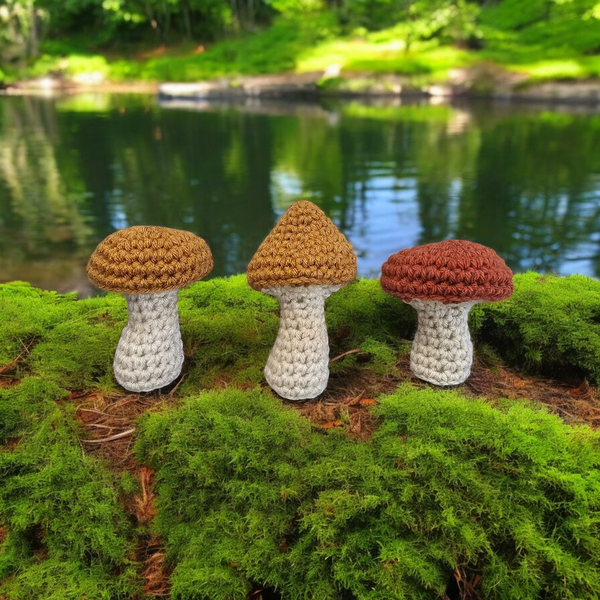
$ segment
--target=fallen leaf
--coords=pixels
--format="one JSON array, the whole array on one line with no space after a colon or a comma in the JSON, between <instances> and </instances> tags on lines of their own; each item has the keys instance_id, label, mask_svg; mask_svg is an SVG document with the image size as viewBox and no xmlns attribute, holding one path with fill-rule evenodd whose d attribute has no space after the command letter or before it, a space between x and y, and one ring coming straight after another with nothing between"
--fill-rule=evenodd
<instances>
[{"instance_id":1,"label":"fallen leaf","mask_svg":"<svg viewBox=\"0 0 600 600\"><path fill-rule=\"evenodd\" d=\"M331 421L321 424L321 427L326 429L330 428L341 427L343 424L341 420L337 420L335 421Z\"/></svg>"},{"instance_id":2,"label":"fallen leaf","mask_svg":"<svg viewBox=\"0 0 600 600\"><path fill-rule=\"evenodd\" d=\"M363 399L358 403L362 406L369 406L377 404L376 400L372 399Z\"/></svg>"}]
</instances>

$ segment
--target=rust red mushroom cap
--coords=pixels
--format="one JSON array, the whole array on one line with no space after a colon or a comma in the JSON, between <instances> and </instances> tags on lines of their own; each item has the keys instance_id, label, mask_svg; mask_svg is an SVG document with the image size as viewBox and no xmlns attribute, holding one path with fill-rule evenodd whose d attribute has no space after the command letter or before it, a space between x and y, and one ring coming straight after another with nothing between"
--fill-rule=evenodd
<instances>
[{"instance_id":1,"label":"rust red mushroom cap","mask_svg":"<svg viewBox=\"0 0 600 600\"><path fill-rule=\"evenodd\" d=\"M447 304L456 304L468 301L499 301L507 298L513 293L513 274L502 258L493 250L481 244L464 240L449 240L423 245L403 250L389 257L382 267L381 283L383 290L409 303L412 299L435 300Z\"/></svg>"}]
</instances>

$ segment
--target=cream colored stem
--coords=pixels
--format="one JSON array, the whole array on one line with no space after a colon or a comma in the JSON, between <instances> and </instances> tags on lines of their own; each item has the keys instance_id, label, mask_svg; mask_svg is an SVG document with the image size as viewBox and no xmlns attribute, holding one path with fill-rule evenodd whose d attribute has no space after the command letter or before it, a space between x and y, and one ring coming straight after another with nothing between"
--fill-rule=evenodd
<instances>
[{"instance_id":1,"label":"cream colored stem","mask_svg":"<svg viewBox=\"0 0 600 600\"><path fill-rule=\"evenodd\" d=\"M263 290L266 293L277 297L280 302L280 325L278 335L270 354L264 371L265 377L271 388L284 398L291 400L300 400L314 398L323 392L327 386L329 375L329 345L324 310L325 299L334 292L340 289L342 285L314 285L305 287L280 286Z\"/></svg>"},{"instance_id":2,"label":"cream colored stem","mask_svg":"<svg viewBox=\"0 0 600 600\"><path fill-rule=\"evenodd\" d=\"M165 292L146 294L125 294L129 311L129 320L121 335L114 358L114 373L119 384L129 391L138 392L149 391L163 387L175 380L180 373L184 359L183 346L180 333L177 303L178 289Z\"/></svg>"},{"instance_id":3,"label":"cream colored stem","mask_svg":"<svg viewBox=\"0 0 600 600\"><path fill-rule=\"evenodd\" d=\"M472 301L456 304L444 304L438 301L414 299L409 304L418 311L418 326L412 346L410 364L411 370L416 377L439 386L456 385L465 381L470 374L473 357L473 348L468 327L468 316L470 309L478 302Z\"/></svg>"}]
</instances>

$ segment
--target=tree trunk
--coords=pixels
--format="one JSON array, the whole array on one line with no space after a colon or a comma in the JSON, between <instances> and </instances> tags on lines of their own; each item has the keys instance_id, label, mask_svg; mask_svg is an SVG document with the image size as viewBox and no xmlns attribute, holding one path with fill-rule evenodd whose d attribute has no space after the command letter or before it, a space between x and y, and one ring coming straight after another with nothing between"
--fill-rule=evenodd
<instances>
[{"instance_id":1,"label":"tree trunk","mask_svg":"<svg viewBox=\"0 0 600 600\"><path fill-rule=\"evenodd\" d=\"M248 0L248 5L247 3L248 8L247 23L250 28L252 28L254 24L254 0Z\"/></svg>"},{"instance_id":2,"label":"tree trunk","mask_svg":"<svg viewBox=\"0 0 600 600\"><path fill-rule=\"evenodd\" d=\"M30 57L34 57L38 56L39 50L39 43L37 27L37 18L35 5L33 0L30 1L29 8L29 31L28 54Z\"/></svg>"},{"instance_id":3,"label":"tree trunk","mask_svg":"<svg viewBox=\"0 0 600 600\"><path fill-rule=\"evenodd\" d=\"M192 39L191 21L190 16L189 2L185 1L182 6L182 12L185 34L186 38L190 40Z\"/></svg>"},{"instance_id":4,"label":"tree trunk","mask_svg":"<svg viewBox=\"0 0 600 600\"><path fill-rule=\"evenodd\" d=\"M171 13L168 9L167 5L166 7L165 5L164 14L164 26L162 35L162 39L165 41L170 31Z\"/></svg>"}]
</instances>

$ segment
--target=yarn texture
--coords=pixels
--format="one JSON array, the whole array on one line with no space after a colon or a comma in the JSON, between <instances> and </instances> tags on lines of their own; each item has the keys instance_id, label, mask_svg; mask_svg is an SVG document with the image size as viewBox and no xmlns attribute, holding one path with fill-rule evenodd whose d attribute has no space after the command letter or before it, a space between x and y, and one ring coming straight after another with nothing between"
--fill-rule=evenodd
<instances>
[{"instance_id":1,"label":"yarn texture","mask_svg":"<svg viewBox=\"0 0 600 600\"><path fill-rule=\"evenodd\" d=\"M323 392L327 386L329 375L329 347L327 330L325 325L324 300L343 286L339 285L320 285L308 287L279 286L264 290L268 294L278 298L280 302L280 325L277 338L268 358L264 373L269 386L281 396L290 400L296 400L314 398Z\"/></svg>"},{"instance_id":2,"label":"yarn texture","mask_svg":"<svg viewBox=\"0 0 600 600\"><path fill-rule=\"evenodd\" d=\"M114 358L113 368L118 383L127 390L137 392L150 391L167 385L176 379L180 373L184 359L177 307L178 289L202 278L213 269L213 257L206 242L190 232L155 226L135 226L112 233L100 243L90 258L86 271L91 282L100 289L125 293L129 311L129 320L121 335Z\"/></svg>"},{"instance_id":3,"label":"yarn texture","mask_svg":"<svg viewBox=\"0 0 600 600\"><path fill-rule=\"evenodd\" d=\"M278 335L270 354L264 372L267 382L282 397L292 400L313 399L325 390L329 375L329 348L324 309L325 298L356 278L356 257L350 243L320 208L308 201L298 201L291 206L260 246L248 266L246 279L252 288L277 297L280 301L281 317Z\"/></svg>"},{"instance_id":4,"label":"yarn texture","mask_svg":"<svg viewBox=\"0 0 600 600\"><path fill-rule=\"evenodd\" d=\"M318 284L325 285L344 285L356 278L356 258L351 244L319 207L308 201L298 201L291 206L259 247L247 268L247 279L250 286L259 291L276 285L297 286Z\"/></svg>"},{"instance_id":5,"label":"yarn texture","mask_svg":"<svg viewBox=\"0 0 600 600\"><path fill-rule=\"evenodd\" d=\"M460 304L445 304L439 301L415 299L408 303L418 311L418 327L411 349L410 362L411 372L420 379L439 386L457 385L465 381L470 374L473 358L473 347L468 328L468 316L470 309L479 301L471 301Z\"/></svg>"},{"instance_id":6,"label":"yarn texture","mask_svg":"<svg viewBox=\"0 0 600 600\"><path fill-rule=\"evenodd\" d=\"M492 249L477 243L461 240L448 240L403 250L389 257L382 267L381 284L384 291L401 299L415 308L418 314L418 326L412 346L410 363L413 374L421 379L437 385L456 385L465 381L470 374L473 357L473 348L468 328L468 314L472 306L478 302L503 300L513 293L512 271Z\"/></svg>"},{"instance_id":7,"label":"yarn texture","mask_svg":"<svg viewBox=\"0 0 600 600\"><path fill-rule=\"evenodd\" d=\"M385 291L407 302L415 298L427 300L437 300L445 304L465 302L471 300L496 301L508 298L513 292L512 272L502 259L492 249L477 243L463 240L449 240L419 246L401 251L389 257L382 267L381 284Z\"/></svg>"},{"instance_id":8,"label":"yarn texture","mask_svg":"<svg viewBox=\"0 0 600 600\"><path fill-rule=\"evenodd\" d=\"M125 295L129 311L129 320L122 332L115 355L113 364L115 376L119 384L127 390L135 392L144 392L160 388L174 381L180 374L184 359L183 347L180 331L177 304L178 290L171 290L163 293Z\"/></svg>"},{"instance_id":9,"label":"yarn texture","mask_svg":"<svg viewBox=\"0 0 600 600\"><path fill-rule=\"evenodd\" d=\"M105 290L126 293L145 293L160 292L183 287L206 276L213 269L213 259L209 247L203 239L190 232L157 226L134 226L113 233L100 243L90 258L87 267L87 273L90 280L95 286Z\"/></svg>"}]
</instances>

